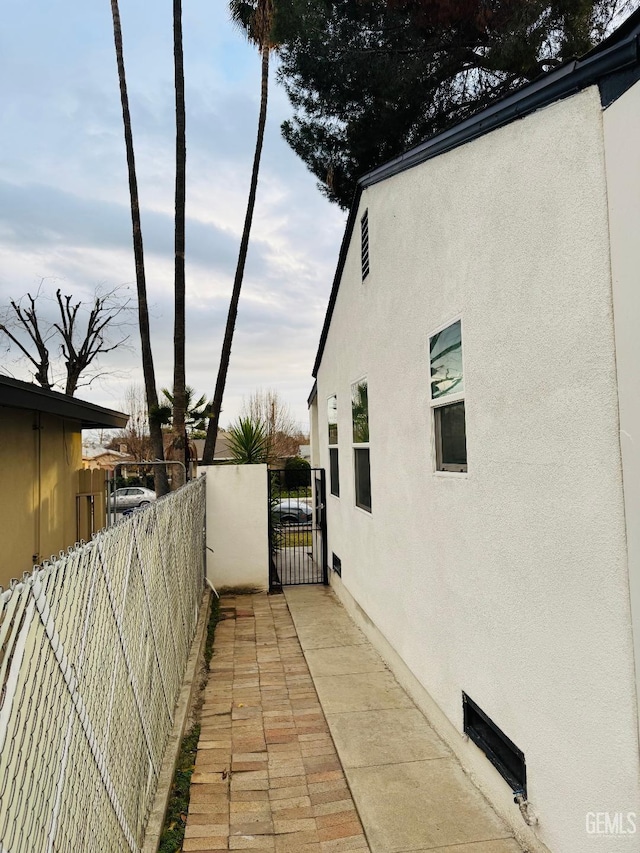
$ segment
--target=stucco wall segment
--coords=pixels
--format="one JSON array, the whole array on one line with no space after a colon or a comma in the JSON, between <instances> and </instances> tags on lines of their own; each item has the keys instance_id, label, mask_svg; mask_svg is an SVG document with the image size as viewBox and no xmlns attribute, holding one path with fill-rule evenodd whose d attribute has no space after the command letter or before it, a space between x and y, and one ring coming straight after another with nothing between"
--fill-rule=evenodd
<instances>
[{"instance_id":1,"label":"stucco wall segment","mask_svg":"<svg viewBox=\"0 0 640 853\"><path fill-rule=\"evenodd\" d=\"M629 682L629 624L625 621L626 561L617 428L617 409L602 130L596 87L363 191L359 211L369 208L371 272L364 285L359 278L359 234L348 251L318 379L319 399L336 392L343 401L354 378L368 376L371 436L372 516L353 510L353 480L348 407L339 406L341 498L328 500L329 545L342 559L343 583L456 727L461 728L460 690L465 689L527 754L531 797L543 817L538 836L553 850L574 853L600 849L584 833L584 814L597 802L635 803L639 789L632 730L633 698ZM428 385L428 334L458 313L463 317L469 477L435 476L432 469ZM511 800L469 746L468 762L508 813ZM320 456L327 468L326 412L319 410ZM603 714L616 740L602 737ZM567 802L570 778L582 780Z\"/></svg>"},{"instance_id":2,"label":"stucco wall segment","mask_svg":"<svg viewBox=\"0 0 640 853\"><path fill-rule=\"evenodd\" d=\"M638 270L640 266L640 247L638 242L640 183L640 164L637 153L640 148L640 83L635 84L603 114L611 246L612 288L615 322L620 437L625 501L629 570L629 604L634 650L636 690L636 711L640 736L640 527L637 522L640 505L640 459L636 437L640 431L640 386L638 382L638 366L640 362L640 339L638 332L640 321L640 301L638 297Z\"/></svg>"}]
</instances>

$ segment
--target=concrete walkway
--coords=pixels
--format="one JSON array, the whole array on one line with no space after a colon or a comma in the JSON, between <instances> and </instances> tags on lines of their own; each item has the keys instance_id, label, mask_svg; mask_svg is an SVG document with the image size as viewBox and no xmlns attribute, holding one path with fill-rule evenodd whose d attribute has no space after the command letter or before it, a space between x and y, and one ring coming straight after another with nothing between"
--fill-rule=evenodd
<instances>
[{"instance_id":1,"label":"concrete walkway","mask_svg":"<svg viewBox=\"0 0 640 853\"><path fill-rule=\"evenodd\" d=\"M210 680L205 693L201 734L192 787L184 851L270 850L276 853L423 853L520 853L521 848L402 689L327 587L286 587L285 596L256 595L222 599L224 620L217 626Z\"/></svg>"}]
</instances>

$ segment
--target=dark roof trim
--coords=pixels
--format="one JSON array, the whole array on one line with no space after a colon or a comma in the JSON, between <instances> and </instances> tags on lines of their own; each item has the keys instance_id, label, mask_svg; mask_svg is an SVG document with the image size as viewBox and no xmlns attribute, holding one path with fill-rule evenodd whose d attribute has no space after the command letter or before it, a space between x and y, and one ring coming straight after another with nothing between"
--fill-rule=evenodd
<instances>
[{"instance_id":1,"label":"dark roof trim","mask_svg":"<svg viewBox=\"0 0 640 853\"><path fill-rule=\"evenodd\" d=\"M0 407L17 408L57 415L64 418L80 421L82 428L113 427L122 428L126 426L129 416L120 412L104 408L61 393L50 391L34 384L27 383L4 376L0 376Z\"/></svg>"},{"instance_id":2,"label":"dark roof trim","mask_svg":"<svg viewBox=\"0 0 640 853\"><path fill-rule=\"evenodd\" d=\"M547 74L452 128L430 139L402 155L363 176L359 182L363 187L367 187L486 134L534 111L572 95L591 85L598 83L606 76L637 65L639 56L638 35L639 23L627 38L603 51L590 54L580 61L572 61Z\"/></svg>"},{"instance_id":3,"label":"dark roof trim","mask_svg":"<svg viewBox=\"0 0 640 853\"><path fill-rule=\"evenodd\" d=\"M639 79L638 68L640 64L640 9L635 12L607 39L579 60L573 60L532 82L450 129L439 134L366 174L358 182L343 237L331 293L312 374L315 378L320 367L346 257L355 224L357 210L363 190L380 182L508 124L535 111L572 95L592 85L599 84L602 104L605 108Z\"/></svg>"},{"instance_id":4,"label":"dark roof trim","mask_svg":"<svg viewBox=\"0 0 640 853\"><path fill-rule=\"evenodd\" d=\"M322 330L317 354L312 373L313 377L317 377L317 372L319 368L323 353L341 278L354 226L362 192L362 188L358 185L352 203L339 253L338 261L328 305Z\"/></svg>"},{"instance_id":5,"label":"dark roof trim","mask_svg":"<svg viewBox=\"0 0 640 853\"><path fill-rule=\"evenodd\" d=\"M307 400L308 408L310 408L315 400L317 396L317 381L314 383L310 393Z\"/></svg>"}]
</instances>

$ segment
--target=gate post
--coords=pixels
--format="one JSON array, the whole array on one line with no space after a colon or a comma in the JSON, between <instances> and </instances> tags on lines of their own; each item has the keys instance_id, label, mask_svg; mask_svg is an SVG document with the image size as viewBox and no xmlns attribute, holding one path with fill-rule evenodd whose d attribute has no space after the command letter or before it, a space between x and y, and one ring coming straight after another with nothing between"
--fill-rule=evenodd
<instances>
[{"instance_id":1,"label":"gate post","mask_svg":"<svg viewBox=\"0 0 640 853\"><path fill-rule=\"evenodd\" d=\"M268 548L269 570L269 594L283 593L281 580L278 574L275 557L273 528L274 520L272 511L273 499L272 489L273 481L273 472L267 467L267 491L268 499L267 503L268 523Z\"/></svg>"},{"instance_id":2,"label":"gate post","mask_svg":"<svg viewBox=\"0 0 640 853\"><path fill-rule=\"evenodd\" d=\"M326 477L324 469L318 469L320 474L320 487L321 515L322 556L322 563L323 585L329 586L328 573L328 552L327 533L326 510Z\"/></svg>"}]
</instances>

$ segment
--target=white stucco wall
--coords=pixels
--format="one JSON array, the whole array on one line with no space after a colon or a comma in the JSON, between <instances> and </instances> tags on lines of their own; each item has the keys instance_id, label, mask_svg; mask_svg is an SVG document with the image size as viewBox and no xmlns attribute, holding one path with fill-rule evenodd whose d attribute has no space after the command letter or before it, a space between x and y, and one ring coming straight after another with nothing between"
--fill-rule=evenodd
<instances>
[{"instance_id":1,"label":"white stucco wall","mask_svg":"<svg viewBox=\"0 0 640 853\"><path fill-rule=\"evenodd\" d=\"M317 439L319 431L318 424L318 399L315 395L309 407L311 454L310 463L313 468L321 467L320 462L320 450Z\"/></svg>"},{"instance_id":2,"label":"white stucco wall","mask_svg":"<svg viewBox=\"0 0 640 853\"><path fill-rule=\"evenodd\" d=\"M640 158L640 84L636 84L604 112L604 130L610 225L612 274L621 439L628 547L630 599L633 622L637 702L640 707L640 405Z\"/></svg>"},{"instance_id":3,"label":"white stucco wall","mask_svg":"<svg viewBox=\"0 0 640 853\"><path fill-rule=\"evenodd\" d=\"M592 88L364 191L360 210L369 209L371 274L361 283L359 229L355 229L318 378L318 436L321 464L328 470L326 400L338 394L341 497L327 496L329 551L341 557L344 586L444 714L441 730L483 790L532 847L542 843L555 853L612 853L611 840L586 834L586 812L639 810L640 788L617 405L607 207L601 109L597 90ZM461 315L469 469L467 476L433 473L429 393L429 334ZM529 799L541 822L533 832L525 827L507 786L481 752L461 735L463 689L526 754ZM350 384L364 375L368 378L373 512L369 514L354 507L350 409ZM637 837L616 838L616 853L637 851Z\"/></svg>"},{"instance_id":4,"label":"white stucco wall","mask_svg":"<svg viewBox=\"0 0 640 853\"><path fill-rule=\"evenodd\" d=\"M207 490L206 496L207 530L206 536L207 552L207 577L218 591L227 588L257 589L266 590L269 584L268 547L268 482L266 465L215 465L206 467Z\"/></svg>"}]
</instances>

